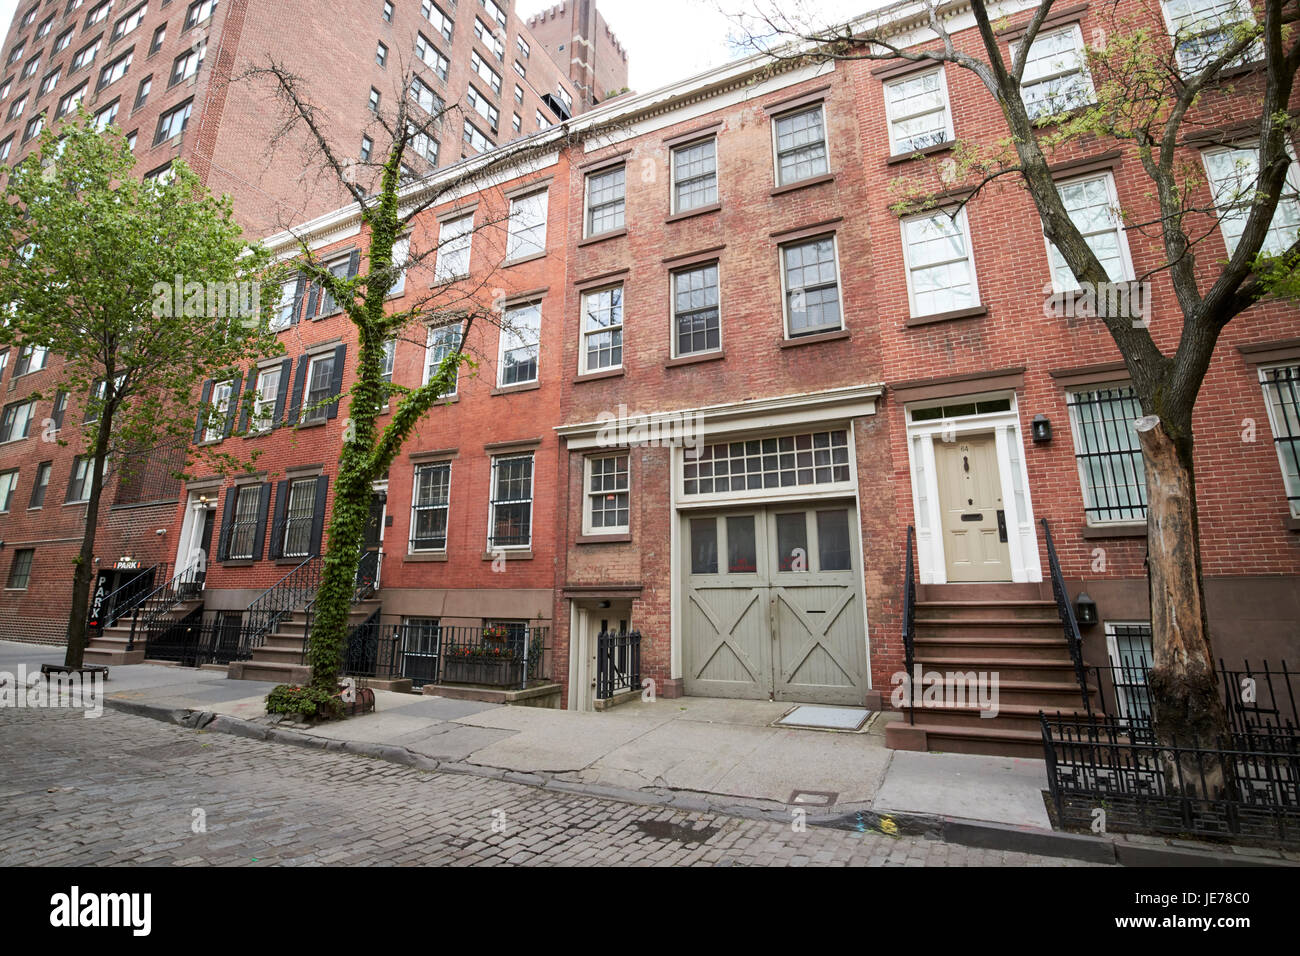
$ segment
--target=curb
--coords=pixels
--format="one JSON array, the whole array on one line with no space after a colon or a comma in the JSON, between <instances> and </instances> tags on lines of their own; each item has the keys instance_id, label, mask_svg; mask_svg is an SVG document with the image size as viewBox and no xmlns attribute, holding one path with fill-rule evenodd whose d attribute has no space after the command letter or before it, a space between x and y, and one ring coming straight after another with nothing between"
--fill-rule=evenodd
<instances>
[{"instance_id":1,"label":"curb","mask_svg":"<svg viewBox=\"0 0 1300 956\"><path fill-rule=\"evenodd\" d=\"M929 814L861 809L845 813L807 814L808 825L858 832L873 832L888 836L919 836L965 846L1123 866L1292 867L1299 865L1290 860L1210 849L1084 835ZM546 773L512 771L449 760L441 760L388 744L330 739L214 713L106 697L106 708L197 730L368 757L419 770L472 775L551 791L598 797L636 805L719 814L758 821L789 823L791 807L760 802L734 803L699 794L665 790L636 790L557 779Z\"/></svg>"}]
</instances>

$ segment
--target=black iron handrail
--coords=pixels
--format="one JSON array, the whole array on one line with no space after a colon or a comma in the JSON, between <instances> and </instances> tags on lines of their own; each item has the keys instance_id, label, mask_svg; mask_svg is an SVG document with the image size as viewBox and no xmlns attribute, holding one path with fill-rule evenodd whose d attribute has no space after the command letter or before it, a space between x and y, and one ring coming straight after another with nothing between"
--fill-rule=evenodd
<instances>
[{"instance_id":1,"label":"black iron handrail","mask_svg":"<svg viewBox=\"0 0 1300 956\"><path fill-rule=\"evenodd\" d=\"M154 581L160 576L157 572L161 571L164 576L171 570L171 562L158 562L143 570L137 575L108 594L103 600L99 614L93 617L93 628L100 633L120 619L130 615L141 605L151 589L141 586L141 578L146 574L154 573ZM121 596L133 591L118 607Z\"/></svg>"},{"instance_id":2,"label":"black iron handrail","mask_svg":"<svg viewBox=\"0 0 1300 956\"><path fill-rule=\"evenodd\" d=\"M1042 517L1041 521L1046 543L1052 587L1063 632L1073 665L1081 694L1085 712L1092 714L1091 696L1088 688L1082 654L1082 639L1074 610L1064 580L1056 550L1047 519Z\"/></svg>"},{"instance_id":3,"label":"black iron handrail","mask_svg":"<svg viewBox=\"0 0 1300 956\"><path fill-rule=\"evenodd\" d=\"M909 722L915 724L915 709L917 689L912 685L915 651L915 615L916 593L913 552L915 533L914 526L909 525L907 529L905 555L902 634L905 656L905 682L910 689L909 700Z\"/></svg>"},{"instance_id":4,"label":"black iron handrail","mask_svg":"<svg viewBox=\"0 0 1300 956\"><path fill-rule=\"evenodd\" d=\"M133 650L137 633L143 633L147 639L163 616L169 614L177 603L190 597L200 584L204 560L201 556L165 583L151 591L138 602L132 612L132 622L127 644L127 651ZM152 601L157 605L145 612L141 622L141 611L148 607Z\"/></svg>"},{"instance_id":5,"label":"black iron handrail","mask_svg":"<svg viewBox=\"0 0 1300 956\"><path fill-rule=\"evenodd\" d=\"M308 557L250 603L244 611L244 624L249 630L249 649L262 646L266 638L285 617L313 601L320 584L322 566L320 556L313 555Z\"/></svg>"}]
</instances>

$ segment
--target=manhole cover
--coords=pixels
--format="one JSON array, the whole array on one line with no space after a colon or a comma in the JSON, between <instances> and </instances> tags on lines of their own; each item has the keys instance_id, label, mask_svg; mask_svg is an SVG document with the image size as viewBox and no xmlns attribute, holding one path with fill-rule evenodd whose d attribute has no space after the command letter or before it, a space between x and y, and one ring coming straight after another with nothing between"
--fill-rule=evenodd
<instances>
[{"instance_id":1,"label":"manhole cover","mask_svg":"<svg viewBox=\"0 0 1300 956\"><path fill-rule=\"evenodd\" d=\"M859 730L870 716L871 712L864 708L800 705L774 722L774 726L825 730L854 731Z\"/></svg>"}]
</instances>

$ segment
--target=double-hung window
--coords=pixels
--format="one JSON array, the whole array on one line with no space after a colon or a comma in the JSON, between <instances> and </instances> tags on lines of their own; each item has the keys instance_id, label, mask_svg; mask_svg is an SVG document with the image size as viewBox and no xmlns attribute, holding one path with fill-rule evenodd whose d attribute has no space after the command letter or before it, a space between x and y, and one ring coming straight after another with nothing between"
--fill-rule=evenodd
<instances>
[{"instance_id":1,"label":"double-hung window","mask_svg":"<svg viewBox=\"0 0 1300 956\"><path fill-rule=\"evenodd\" d=\"M1260 375L1270 424L1282 472L1284 487L1292 517L1300 517L1300 363L1286 366L1260 368Z\"/></svg>"},{"instance_id":2,"label":"double-hung window","mask_svg":"<svg viewBox=\"0 0 1300 956\"><path fill-rule=\"evenodd\" d=\"M11 508L18 483L19 473L17 469L0 472L0 513L8 512Z\"/></svg>"},{"instance_id":3,"label":"double-hung window","mask_svg":"<svg viewBox=\"0 0 1300 956\"><path fill-rule=\"evenodd\" d=\"M85 97L87 90L87 84L83 83L73 90L63 96L59 101L56 108L55 117L57 119L73 111Z\"/></svg>"},{"instance_id":4,"label":"double-hung window","mask_svg":"<svg viewBox=\"0 0 1300 956\"><path fill-rule=\"evenodd\" d=\"M0 443L19 440L28 437L31 422L35 413L35 401L29 400L6 405L0 415Z\"/></svg>"},{"instance_id":5,"label":"double-hung window","mask_svg":"<svg viewBox=\"0 0 1300 956\"><path fill-rule=\"evenodd\" d=\"M66 499L66 503L80 503L88 500L92 489L93 477L93 459L86 456L79 455L74 458L71 471Z\"/></svg>"},{"instance_id":6,"label":"double-hung window","mask_svg":"<svg viewBox=\"0 0 1300 956\"><path fill-rule=\"evenodd\" d=\"M26 590L29 584L34 558L34 549L29 548L15 550L6 587L11 590Z\"/></svg>"},{"instance_id":7,"label":"double-hung window","mask_svg":"<svg viewBox=\"0 0 1300 956\"><path fill-rule=\"evenodd\" d=\"M546 251L546 239L548 200L548 192L544 190L512 199L510 203L507 260L514 260L542 254Z\"/></svg>"},{"instance_id":8,"label":"double-hung window","mask_svg":"<svg viewBox=\"0 0 1300 956\"><path fill-rule=\"evenodd\" d=\"M451 42L453 34L453 21L431 0L424 0L422 7L422 14L434 27L446 41Z\"/></svg>"},{"instance_id":9,"label":"double-hung window","mask_svg":"<svg viewBox=\"0 0 1300 956\"><path fill-rule=\"evenodd\" d=\"M623 346L623 286L619 284L604 288L586 291L582 295L582 342L580 352L582 373L592 373L621 367Z\"/></svg>"},{"instance_id":10,"label":"double-hung window","mask_svg":"<svg viewBox=\"0 0 1300 956\"><path fill-rule=\"evenodd\" d=\"M261 369L257 377L250 429L254 432L261 432L269 430L273 427L276 407L280 390L282 371L280 364Z\"/></svg>"},{"instance_id":11,"label":"double-hung window","mask_svg":"<svg viewBox=\"0 0 1300 956\"><path fill-rule=\"evenodd\" d=\"M207 422L203 435L203 442L219 441L225 435L225 427L230 415L231 404L234 399L234 381L223 381L215 384L212 389Z\"/></svg>"},{"instance_id":12,"label":"double-hung window","mask_svg":"<svg viewBox=\"0 0 1300 956\"><path fill-rule=\"evenodd\" d=\"M451 461L416 465L414 470L410 541L410 552L435 551L445 551L447 546Z\"/></svg>"},{"instance_id":13,"label":"double-hung window","mask_svg":"<svg viewBox=\"0 0 1300 956\"><path fill-rule=\"evenodd\" d=\"M43 507L52 469L53 461L46 461L39 464L34 478L32 491L29 503L29 509L38 509Z\"/></svg>"},{"instance_id":14,"label":"double-hung window","mask_svg":"<svg viewBox=\"0 0 1300 956\"><path fill-rule=\"evenodd\" d=\"M52 91L57 84L61 76L61 67L55 69L48 73L43 78L38 90L38 97L43 96Z\"/></svg>"},{"instance_id":15,"label":"double-hung window","mask_svg":"<svg viewBox=\"0 0 1300 956\"><path fill-rule=\"evenodd\" d=\"M429 87L417 77L413 77L409 90L409 97L425 111L437 118L442 112L445 106L444 101Z\"/></svg>"},{"instance_id":16,"label":"double-hung window","mask_svg":"<svg viewBox=\"0 0 1300 956\"><path fill-rule=\"evenodd\" d=\"M133 9L115 23L111 37L112 42L119 40L132 32L140 26L148 12L148 3L142 3Z\"/></svg>"},{"instance_id":17,"label":"double-hung window","mask_svg":"<svg viewBox=\"0 0 1300 956\"><path fill-rule=\"evenodd\" d=\"M202 41L197 47L186 51L178 56L173 63L169 85L174 85L192 77L198 72L201 67L206 54L206 41Z\"/></svg>"},{"instance_id":18,"label":"double-hung window","mask_svg":"<svg viewBox=\"0 0 1300 956\"><path fill-rule=\"evenodd\" d=\"M434 71L439 78L445 82L448 77L449 60L422 34L417 34L415 50L417 57Z\"/></svg>"},{"instance_id":19,"label":"double-hung window","mask_svg":"<svg viewBox=\"0 0 1300 956\"><path fill-rule=\"evenodd\" d=\"M293 480L289 487L289 493L284 522L282 555L287 558L307 557L311 550L312 531L315 518L315 504L317 489L317 479L313 477Z\"/></svg>"},{"instance_id":20,"label":"double-hung window","mask_svg":"<svg viewBox=\"0 0 1300 956\"><path fill-rule=\"evenodd\" d=\"M477 152L485 152L493 148L494 144L484 132L479 129L471 122L466 120L463 125L463 141Z\"/></svg>"},{"instance_id":21,"label":"double-hung window","mask_svg":"<svg viewBox=\"0 0 1300 956\"><path fill-rule=\"evenodd\" d=\"M94 61L102 41L98 39L84 47L75 54L71 62L69 69L69 73L74 72L88 65Z\"/></svg>"},{"instance_id":22,"label":"double-hung window","mask_svg":"<svg viewBox=\"0 0 1300 956\"><path fill-rule=\"evenodd\" d=\"M132 62L133 52L129 51L101 68L96 88L97 92L124 77L128 72Z\"/></svg>"},{"instance_id":23,"label":"double-hung window","mask_svg":"<svg viewBox=\"0 0 1300 956\"><path fill-rule=\"evenodd\" d=\"M1093 97L1093 84L1087 68L1082 32L1078 24L1072 24L1061 29L1039 34L1029 48L1021 80L1021 97L1030 120L1037 120L1066 113L1091 102ZM1013 43L1012 54L1017 56L1017 47Z\"/></svg>"},{"instance_id":24,"label":"double-hung window","mask_svg":"<svg viewBox=\"0 0 1300 956\"><path fill-rule=\"evenodd\" d=\"M710 138L702 141L681 146L672 150L672 181L673 213L680 213L712 205L718 203L717 152L717 138Z\"/></svg>"},{"instance_id":25,"label":"double-hung window","mask_svg":"<svg viewBox=\"0 0 1300 956\"><path fill-rule=\"evenodd\" d=\"M499 124L499 111L496 106L492 105L486 96L470 84L467 89L467 103L487 122L491 132L495 134L498 130Z\"/></svg>"},{"instance_id":26,"label":"double-hung window","mask_svg":"<svg viewBox=\"0 0 1300 956\"><path fill-rule=\"evenodd\" d=\"M585 218L586 236L591 237L623 229L625 225L625 167L621 165L615 168L591 173L586 176L586 211Z\"/></svg>"},{"instance_id":27,"label":"double-hung window","mask_svg":"<svg viewBox=\"0 0 1300 956\"><path fill-rule=\"evenodd\" d=\"M257 548L256 533L259 523L259 506L261 502L261 485L241 485L236 488L233 518L229 527L227 550L227 558L234 560L249 560L253 558Z\"/></svg>"},{"instance_id":28,"label":"double-hung window","mask_svg":"<svg viewBox=\"0 0 1300 956\"><path fill-rule=\"evenodd\" d=\"M488 547L490 551L509 548L528 548L531 544L531 532L533 493L533 453L495 457L492 461L492 497L490 503L490 515Z\"/></svg>"},{"instance_id":29,"label":"double-hung window","mask_svg":"<svg viewBox=\"0 0 1300 956\"><path fill-rule=\"evenodd\" d=\"M44 346L28 344L21 347L14 367L14 377L41 370L46 366L48 351Z\"/></svg>"},{"instance_id":30,"label":"double-hung window","mask_svg":"<svg viewBox=\"0 0 1300 956\"><path fill-rule=\"evenodd\" d=\"M489 84L495 94L500 95L502 87L502 80L501 75L491 68L476 51L471 51L470 64L472 69L481 79Z\"/></svg>"},{"instance_id":31,"label":"double-hung window","mask_svg":"<svg viewBox=\"0 0 1300 956\"><path fill-rule=\"evenodd\" d=\"M333 384L335 373L335 353L331 351L312 358L308 366L306 391L302 415L302 424L327 420L330 404L338 397Z\"/></svg>"},{"instance_id":32,"label":"double-hung window","mask_svg":"<svg viewBox=\"0 0 1300 956\"><path fill-rule=\"evenodd\" d=\"M1112 385L1093 389L1068 393L1067 400L1087 520L1090 525L1142 522L1146 520L1147 504L1144 464L1134 423L1142 414L1136 394L1130 385Z\"/></svg>"},{"instance_id":33,"label":"double-hung window","mask_svg":"<svg viewBox=\"0 0 1300 956\"><path fill-rule=\"evenodd\" d=\"M783 245L780 251L788 338L799 336L842 329L842 320L835 236L829 235Z\"/></svg>"},{"instance_id":34,"label":"double-hung window","mask_svg":"<svg viewBox=\"0 0 1300 956\"><path fill-rule=\"evenodd\" d=\"M777 186L783 186L827 174L829 167L823 104L818 104L810 108L802 109L776 118L774 125Z\"/></svg>"},{"instance_id":35,"label":"double-hung window","mask_svg":"<svg viewBox=\"0 0 1300 956\"><path fill-rule=\"evenodd\" d=\"M438 247L435 266L435 282L448 282L469 276L474 220L473 213L440 223Z\"/></svg>"},{"instance_id":36,"label":"double-hung window","mask_svg":"<svg viewBox=\"0 0 1300 956\"><path fill-rule=\"evenodd\" d=\"M719 264L715 262L676 271L672 274L673 332L676 358L720 350Z\"/></svg>"},{"instance_id":37,"label":"double-hung window","mask_svg":"<svg viewBox=\"0 0 1300 956\"><path fill-rule=\"evenodd\" d=\"M495 35L494 30L476 16L473 29L475 35L484 46L490 50L498 61L504 62L505 44Z\"/></svg>"},{"instance_id":38,"label":"double-hung window","mask_svg":"<svg viewBox=\"0 0 1300 956\"><path fill-rule=\"evenodd\" d=\"M1207 66L1233 43L1241 26L1255 23L1250 5L1244 0L1163 0L1162 6L1180 68L1184 74L1194 73ZM1236 62L1241 63L1257 58L1262 51L1257 40Z\"/></svg>"},{"instance_id":39,"label":"double-hung window","mask_svg":"<svg viewBox=\"0 0 1300 956\"><path fill-rule=\"evenodd\" d=\"M218 0L196 0L187 10L184 27L187 30L209 19L218 6Z\"/></svg>"},{"instance_id":40,"label":"double-hung window","mask_svg":"<svg viewBox=\"0 0 1300 956\"><path fill-rule=\"evenodd\" d=\"M1259 150L1256 144L1205 151L1203 156L1215 207L1229 255L1234 254L1258 195L1259 167ZM1260 251L1264 255L1280 255L1292 245L1300 234L1300 170L1293 159L1289 166L1276 209Z\"/></svg>"},{"instance_id":41,"label":"double-hung window","mask_svg":"<svg viewBox=\"0 0 1300 956\"><path fill-rule=\"evenodd\" d=\"M948 211L938 210L905 219L901 223L911 311L913 317L929 316L977 306L979 298L966 213L962 208L954 218Z\"/></svg>"},{"instance_id":42,"label":"double-hung window","mask_svg":"<svg viewBox=\"0 0 1300 956\"><path fill-rule=\"evenodd\" d=\"M187 127L193 106L193 100L191 99L167 111L160 116L154 140L155 146L182 134Z\"/></svg>"},{"instance_id":43,"label":"double-hung window","mask_svg":"<svg viewBox=\"0 0 1300 956\"><path fill-rule=\"evenodd\" d=\"M502 387L524 384L537 381L541 317L541 302L532 302L509 307L505 310L504 323L500 338L499 377L498 385Z\"/></svg>"},{"instance_id":44,"label":"double-hung window","mask_svg":"<svg viewBox=\"0 0 1300 956\"><path fill-rule=\"evenodd\" d=\"M427 384L436 373L445 359L456 352L460 345L462 326L460 322L429 327L426 342L426 356L422 384ZM453 373L450 387L443 397L451 397L456 394L458 382L458 367Z\"/></svg>"},{"instance_id":45,"label":"double-hung window","mask_svg":"<svg viewBox=\"0 0 1300 956\"><path fill-rule=\"evenodd\" d=\"M1104 172L1057 184L1058 192L1073 223L1104 268L1111 283L1133 279L1133 273L1125 233L1122 225L1113 177L1109 172ZM1054 244L1047 242L1054 288L1057 292L1076 290L1078 286L1075 276Z\"/></svg>"},{"instance_id":46,"label":"double-hung window","mask_svg":"<svg viewBox=\"0 0 1300 956\"><path fill-rule=\"evenodd\" d=\"M591 457L586 460L586 505L584 517L584 532L594 534L627 533L630 527L630 504L629 455L624 453L605 457Z\"/></svg>"},{"instance_id":47,"label":"double-hung window","mask_svg":"<svg viewBox=\"0 0 1300 956\"><path fill-rule=\"evenodd\" d=\"M919 73L911 74L885 84L884 89L891 152L895 155L908 154L955 140L944 72L941 67Z\"/></svg>"}]
</instances>

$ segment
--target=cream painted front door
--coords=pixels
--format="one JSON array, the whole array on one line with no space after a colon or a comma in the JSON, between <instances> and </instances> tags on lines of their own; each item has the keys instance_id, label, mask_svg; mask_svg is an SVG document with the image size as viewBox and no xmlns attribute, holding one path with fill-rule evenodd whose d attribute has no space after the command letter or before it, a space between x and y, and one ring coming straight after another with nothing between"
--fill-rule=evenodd
<instances>
[{"instance_id":1,"label":"cream painted front door","mask_svg":"<svg viewBox=\"0 0 1300 956\"><path fill-rule=\"evenodd\" d=\"M942 517L943 541L947 580L951 582L1011 581L1010 557L1002 515L1004 506L994 435L961 436L950 442L935 440L934 447Z\"/></svg>"}]
</instances>

